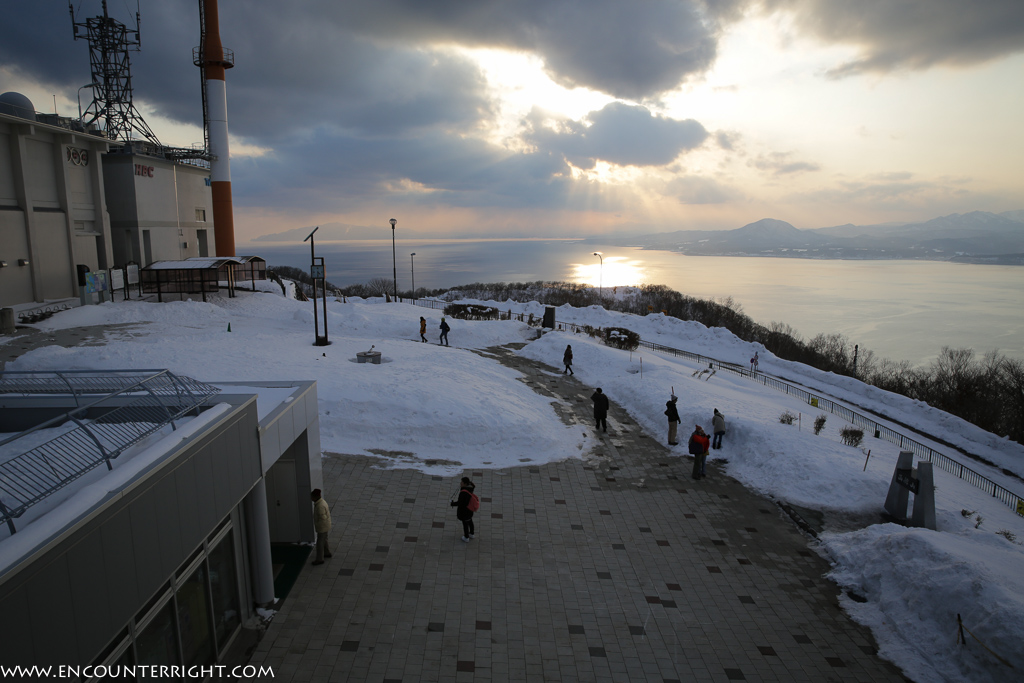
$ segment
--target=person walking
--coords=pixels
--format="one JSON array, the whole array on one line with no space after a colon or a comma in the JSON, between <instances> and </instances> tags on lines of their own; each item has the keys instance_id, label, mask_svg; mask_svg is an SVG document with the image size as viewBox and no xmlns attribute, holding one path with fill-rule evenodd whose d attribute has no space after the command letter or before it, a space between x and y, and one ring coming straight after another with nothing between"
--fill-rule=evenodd
<instances>
[{"instance_id":1,"label":"person walking","mask_svg":"<svg viewBox=\"0 0 1024 683\"><path fill-rule=\"evenodd\" d=\"M475 487L474 483L467 477L462 477L460 484L460 488L458 499L450 503L451 506L457 508L457 519L461 521L463 526L463 535L461 540L468 543L471 539L475 538L475 529L473 519L473 513L472 504L475 497L474 493Z\"/></svg>"},{"instance_id":2,"label":"person walking","mask_svg":"<svg viewBox=\"0 0 1024 683\"><path fill-rule=\"evenodd\" d=\"M439 342L439 345L449 346L448 339L448 332L450 331L450 327L446 321L446 320L443 316L439 327L441 331Z\"/></svg>"},{"instance_id":3,"label":"person walking","mask_svg":"<svg viewBox=\"0 0 1024 683\"><path fill-rule=\"evenodd\" d=\"M591 398L594 403L594 415L596 422L596 428L601 428L603 432L607 432L607 416L610 404L609 400L603 392L601 388L597 388Z\"/></svg>"},{"instance_id":4,"label":"person walking","mask_svg":"<svg viewBox=\"0 0 1024 683\"><path fill-rule=\"evenodd\" d=\"M701 479L705 477L704 469L709 447L710 440L700 425L696 425L695 430L689 440L688 447L689 453L694 456L694 463L692 473L692 479Z\"/></svg>"},{"instance_id":5,"label":"person walking","mask_svg":"<svg viewBox=\"0 0 1024 683\"><path fill-rule=\"evenodd\" d=\"M426 342L428 341L425 336L427 325L425 318L421 316L420 319L420 332L421 342Z\"/></svg>"},{"instance_id":6,"label":"person walking","mask_svg":"<svg viewBox=\"0 0 1024 683\"><path fill-rule=\"evenodd\" d=\"M313 489L311 493L311 499L314 505L313 513L316 536L316 550L313 565L320 565L324 563L324 558L332 558L328 540L331 527L331 517L328 504L322 497L320 489Z\"/></svg>"},{"instance_id":7,"label":"person walking","mask_svg":"<svg viewBox=\"0 0 1024 683\"><path fill-rule=\"evenodd\" d=\"M713 437L712 449L720 449L725 431L725 419L723 414L716 408L714 411L712 422L714 439Z\"/></svg>"},{"instance_id":8,"label":"person walking","mask_svg":"<svg viewBox=\"0 0 1024 683\"><path fill-rule=\"evenodd\" d=\"M567 374L575 375L572 369L573 353L571 347L571 345L567 345L566 349L563 355L563 361L565 368L563 374Z\"/></svg>"},{"instance_id":9,"label":"person walking","mask_svg":"<svg viewBox=\"0 0 1024 683\"><path fill-rule=\"evenodd\" d=\"M670 400L666 402L666 410L664 414L668 417L668 445L678 445L677 436L677 427L681 422L677 408L677 395L671 394Z\"/></svg>"}]
</instances>

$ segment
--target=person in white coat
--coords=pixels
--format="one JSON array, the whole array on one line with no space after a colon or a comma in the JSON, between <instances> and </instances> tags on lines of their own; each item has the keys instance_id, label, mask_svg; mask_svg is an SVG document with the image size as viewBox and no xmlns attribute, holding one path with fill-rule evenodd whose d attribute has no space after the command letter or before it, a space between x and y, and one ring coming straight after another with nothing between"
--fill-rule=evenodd
<instances>
[{"instance_id":1,"label":"person in white coat","mask_svg":"<svg viewBox=\"0 0 1024 683\"><path fill-rule=\"evenodd\" d=\"M726 429L724 415L717 410L719 409L714 409L714 413L712 421L713 431L713 438L712 449L721 449L722 440Z\"/></svg>"},{"instance_id":2,"label":"person in white coat","mask_svg":"<svg viewBox=\"0 0 1024 683\"><path fill-rule=\"evenodd\" d=\"M332 557L328 540L331 529L331 516L328 504L323 498L320 489L314 489L311 493L311 499L314 505L313 513L316 536L316 554L312 565L319 565L324 563L324 558Z\"/></svg>"}]
</instances>

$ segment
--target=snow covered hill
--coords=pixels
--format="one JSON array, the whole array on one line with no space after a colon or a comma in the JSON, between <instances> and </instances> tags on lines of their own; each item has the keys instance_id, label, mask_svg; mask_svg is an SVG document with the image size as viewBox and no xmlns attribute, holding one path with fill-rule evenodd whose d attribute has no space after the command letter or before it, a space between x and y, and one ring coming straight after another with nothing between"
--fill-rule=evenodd
<instances>
[{"instance_id":1,"label":"snow covered hill","mask_svg":"<svg viewBox=\"0 0 1024 683\"><path fill-rule=\"evenodd\" d=\"M820 436L809 427L819 412L794 398L723 372L706 381L693 376L696 364L646 351L632 353L613 349L586 335L551 331L537 338L537 330L517 321L451 321L451 349L436 345L440 312L410 305L369 301L329 302L330 347L313 347L313 305L286 299L273 284L263 293L201 302L122 302L72 309L40 324L43 329L133 323L137 326L111 332L105 345L66 349L54 345L38 349L9 364L8 370L165 367L203 381L317 379L323 448L331 453L376 455L384 468L411 467L448 476L470 469L515 467L526 454L536 463L585 455L594 436L562 422L546 400L516 379L517 372L472 350L513 343L525 343L519 354L550 364L556 378L566 343L574 346L576 379L605 390L617 411L625 411L653 438L665 441L664 404L673 390L678 396L684 436L698 423L708 429L713 408L723 411L729 423L723 450L711 451L730 475L778 501L822 512L827 528L811 545L832 561L844 608L874 631L882 653L916 681L1006 681L1024 668L1024 519L980 489L937 470L937 532L877 522L899 448L867 436L862 449L843 446L838 435L843 423L830 414ZM594 307L557 309L557 320L598 327L625 326L648 340L741 364L758 350L761 369L887 415L943 440L956 442L1019 475L1024 469L1024 448L922 404L772 356L761 347L743 342L727 331L657 315L638 317ZM1012 671L970 638L967 648L956 645L957 613L976 639L1015 667ZM1019 493L1024 484L999 470L970 463L988 477ZM479 302L541 317L545 308L538 303ZM356 364L354 354L372 347L384 354L382 365ZM418 342L419 316L427 318L429 345ZM779 423L783 411L802 414L796 425Z\"/></svg>"}]
</instances>

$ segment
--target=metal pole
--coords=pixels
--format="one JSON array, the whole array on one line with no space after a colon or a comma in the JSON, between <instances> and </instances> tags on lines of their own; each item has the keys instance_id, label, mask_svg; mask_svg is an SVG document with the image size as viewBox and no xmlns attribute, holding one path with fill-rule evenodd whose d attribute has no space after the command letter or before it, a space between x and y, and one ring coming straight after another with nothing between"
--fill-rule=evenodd
<instances>
[{"instance_id":1,"label":"metal pole","mask_svg":"<svg viewBox=\"0 0 1024 683\"><path fill-rule=\"evenodd\" d=\"M414 266L414 258L416 254L415 252L410 254L411 260L411 268L412 290L412 294L413 300L415 303L416 297Z\"/></svg>"},{"instance_id":2,"label":"metal pole","mask_svg":"<svg viewBox=\"0 0 1024 683\"><path fill-rule=\"evenodd\" d=\"M603 298L603 256L601 252L593 252L593 255L597 255L600 259L599 282L599 298Z\"/></svg>"},{"instance_id":3,"label":"metal pole","mask_svg":"<svg viewBox=\"0 0 1024 683\"><path fill-rule=\"evenodd\" d=\"M313 278L313 300L314 314L315 336L314 345L318 345L319 339L319 332L318 317L316 303L316 277ZM311 245L311 270L316 265L315 260L315 247L314 234L319 229L318 225L307 237L304 241L309 240Z\"/></svg>"},{"instance_id":4,"label":"metal pole","mask_svg":"<svg viewBox=\"0 0 1024 683\"><path fill-rule=\"evenodd\" d=\"M393 236L393 276L394 302L397 302L397 264L395 246L395 228L397 221L393 218L389 221L391 225Z\"/></svg>"}]
</instances>

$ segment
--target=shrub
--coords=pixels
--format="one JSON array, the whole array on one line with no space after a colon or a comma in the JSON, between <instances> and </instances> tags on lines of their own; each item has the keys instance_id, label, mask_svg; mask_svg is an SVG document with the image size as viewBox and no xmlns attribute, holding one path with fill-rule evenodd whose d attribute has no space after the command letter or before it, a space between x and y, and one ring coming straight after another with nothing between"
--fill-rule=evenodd
<instances>
[{"instance_id":1,"label":"shrub","mask_svg":"<svg viewBox=\"0 0 1024 683\"><path fill-rule=\"evenodd\" d=\"M824 427L827 419L825 415L819 415L814 422L814 434L819 435L821 431Z\"/></svg>"},{"instance_id":2,"label":"shrub","mask_svg":"<svg viewBox=\"0 0 1024 683\"><path fill-rule=\"evenodd\" d=\"M997 530L996 534L1002 536L1011 542L1016 543L1016 534L1009 530L1005 529L1002 529L998 531Z\"/></svg>"},{"instance_id":3,"label":"shrub","mask_svg":"<svg viewBox=\"0 0 1024 683\"><path fill-rule=\"evenodd\" d=\"M454 318L466 320L492 320L500 318L500 313L497 308L478 305L456 304L450 304L444 308L444 314Z\"/></svg>"},{"instance_id":4,"label":"shrub","mask_svg":"<svg viewBox=\"0 0 1024 683\"><path fill-rule=\"evenodd\" d=\"M780 423L790 425L792 425L797 418L797 416L787 410L780 415L779 418Z\"/></svg>"},{"instance_id":5,"label":"shrub","mask_svg":"<svg viewBox=\"0 0 1024 683\"><path fill-rule=\"evenodd\" d=\"M856 447L860 446L863 440L864 434L863 430L852 427L844 427L840 432L840 436L843 443L849 446Z\"/></svg>"},{"instance_id":6,"label":"shrub","mask_svg":"<svg viewBox=\"0 0 1024 683\"><path fill-rule=\"evenodd\" d=\"M604 338L605 344L619 349L632 351L638 349L640 342L640 338L638 334L629 330L624 328L613 327L605 329Z\"/></svg>"}]
</instances>

